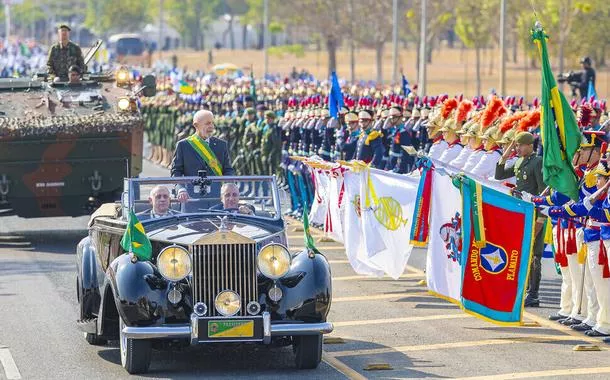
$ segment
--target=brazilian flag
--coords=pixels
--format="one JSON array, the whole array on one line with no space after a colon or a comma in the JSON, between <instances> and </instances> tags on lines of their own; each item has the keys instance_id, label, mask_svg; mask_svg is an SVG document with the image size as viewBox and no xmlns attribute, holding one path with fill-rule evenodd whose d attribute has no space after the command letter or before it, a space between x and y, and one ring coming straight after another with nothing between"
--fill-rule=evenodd
<instances>
[{"instance_id":1,"label":"brazilian flag","mask_svg":"<svg viewBox=\"0 0 610 380\"><path fill-rule=\"evenodd\" d=\"M573 201L578 199L578 179L573 169L572 160L581 143L582 136L573 113L565 97L559 90L551 69L546 42L547 36L538 21L532 32L532 39L537 46L541 57L542 68L541 123L540 133L543 150L543 181L551 188L570 197Z\"/></svg>"},{"instance_id":2,"label":"brazilian flag","mask_svg":"<svg viewBox=\"0 0 610 380\"><path fill-rule=\"evenodd\" d=\"M309 226L308 215L309 211L306 202L304 202L303 207L303 219L304 235L305 247L310 251L316 254L320 254L320 253L315 246L313 237L311 235Z\"/></svg>"},{"instance_id":3,"label":"brazilian flag","mask_svg":"<svg viewBox=\"0 0 610 380\"><path fill-rule=\"evenodd\" d=\"M133 253L138 259L146 261L151 259L152 255L152 248L151 243L147 236L143 226L134 212L131 209L129 217L129 221L121 242L121 247L127 252Z\"/></svg>"}]
</instances>

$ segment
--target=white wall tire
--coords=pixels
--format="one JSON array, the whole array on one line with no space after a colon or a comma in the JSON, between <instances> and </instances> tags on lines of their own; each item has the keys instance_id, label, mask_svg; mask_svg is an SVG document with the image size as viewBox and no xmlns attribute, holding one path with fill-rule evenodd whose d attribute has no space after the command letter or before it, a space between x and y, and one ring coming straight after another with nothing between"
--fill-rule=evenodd
<instances>
[{"instance_id":1,"label":"white wall tire","mask_svg":"<svg viewBox=\"0 0 610 380\"><path fill-rule=\"evenodd\" d=\"M121 363L124 369L131 374L147 373L151 360L151 342L147 340L140 340L127 338L123 332L125 325L121 317L120 319L119 327L120 328L119 337Z\"/></svg>"}]
</instances>

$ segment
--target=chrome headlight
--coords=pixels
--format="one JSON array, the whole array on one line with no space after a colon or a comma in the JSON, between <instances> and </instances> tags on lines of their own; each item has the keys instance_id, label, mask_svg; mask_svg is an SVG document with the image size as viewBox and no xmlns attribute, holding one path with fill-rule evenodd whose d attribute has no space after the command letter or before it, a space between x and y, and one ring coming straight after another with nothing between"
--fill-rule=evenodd
<instances>
[{"instance_id":1,"label":"chrome headlight","mask_svg":"<svg viewBox=\"0 0 610 380\"><path fill-rule=\"evenodd\" d=\"M188 251L182 247L174 245L163 249L158 256L157 263L158 270L165 279L176 282L181 280L190 274L192 266L191 259Z\"/></svg>"},{"instance_id":2,"label":"chrome headlight","mask_svg":"<svg viewBox=\"0 0 610 380\"><path fill-rule=\"evenodd\" d=\"M238 313L241 308L241 302L240 297L235 291L226 290L221 292L216 296L214 304L217 311L224 316L232 316Z\"/></svg>"},{"instance_id":3,"label":"chrome headlight","mask_svg":"<svg viewBox=\"0 0 610 380\"><path fill-rule=\"evenodd\" d=\"M289 271L292 257L287 248L279 244L269 244L261 249L257 257L257 265L261 273L265 276L271 279L278 279L284 276Z\"/></svg>"}]
</instances>

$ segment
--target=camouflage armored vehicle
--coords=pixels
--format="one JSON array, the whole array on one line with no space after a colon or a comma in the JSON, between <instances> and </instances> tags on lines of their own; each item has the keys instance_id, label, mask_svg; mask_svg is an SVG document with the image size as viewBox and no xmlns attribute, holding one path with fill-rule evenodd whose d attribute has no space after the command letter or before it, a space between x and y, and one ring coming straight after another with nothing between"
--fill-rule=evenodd
<instances>
[{"instance_id":1,"label":"camouflage armored vehicle","mask_svg":"<svg viewBox=\"0 0 610 380\"><path fill-rule=\"evenodd\" d=\"M122 69L115 73L106 75L85 75L80 83L73 84L47 81L45 77L0 80L0 208L25 218L86 215L103 203L120 199L124 177L137 176L142 169L143 122L136 105L136 94L129 89L117 85L130 85L129 71ZM143 92L152 97L155 89L154 77L150 76L144 79L148 85Z\"/></svg>"}]
</instances>

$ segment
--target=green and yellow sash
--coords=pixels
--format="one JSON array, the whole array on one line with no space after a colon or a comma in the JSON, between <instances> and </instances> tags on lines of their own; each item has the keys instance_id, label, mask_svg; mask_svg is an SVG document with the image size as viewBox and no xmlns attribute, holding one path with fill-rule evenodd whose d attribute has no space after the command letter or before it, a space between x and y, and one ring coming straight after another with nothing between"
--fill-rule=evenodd
<instances>
[{"instance_id":1,"label":"green and yellow sash","mask_svg":"<svg viewBox=\"0 0 610 380\"><path fill-rule=\"evenodd\" d=\"M197 153L207 164L211 168L215 175L222 176L222 168L217 158L206 141L197 134L192 134L187 140L189 143Z\"/></svg>"}]
</instances>

